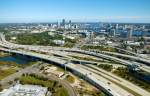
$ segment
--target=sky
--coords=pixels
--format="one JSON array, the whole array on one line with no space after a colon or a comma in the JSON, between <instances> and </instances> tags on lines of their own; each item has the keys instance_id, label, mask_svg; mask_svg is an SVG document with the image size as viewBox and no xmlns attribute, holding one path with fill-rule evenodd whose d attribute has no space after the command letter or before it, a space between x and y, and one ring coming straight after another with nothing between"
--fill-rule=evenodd
<instances>
[{"instance_id":1,"label":"sky","mask_svg":"<svg viewBox=\"0 0 150 96\"><path fill-rule=\"evenodd\" d=\"M62 19L71 20L75 22L123 22L142 23L150 23L150 0L0 0L0 23L19 23L38 22L52 22L59 21Z\"/></svg>"}]
</instances>

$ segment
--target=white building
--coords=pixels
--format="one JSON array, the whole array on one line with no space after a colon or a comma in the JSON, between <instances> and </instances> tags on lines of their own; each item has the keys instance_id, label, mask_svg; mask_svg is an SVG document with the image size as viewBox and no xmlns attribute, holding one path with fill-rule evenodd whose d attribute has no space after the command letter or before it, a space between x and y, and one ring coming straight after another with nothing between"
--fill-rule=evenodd
<instances>
[{"instance_id":1,"label":"white building","mask_svg":"<svg viewBox=\"0 0 150 96\"><path fill-rule=\"evenodd\" d=\"M4 89L1 93L0 91L0 96L51 96L51 95L50 91L49 93L46 87L43 87L35 85L26 85L16 84L15 86L8 88L10 89Z\"/></svg>"},{"instance_id":2,"label":"white building","mask_svg":"<svg viewBox=\"0 0 150 96\"><path fill-rule=\"evenodd\" d=\"M65 43L65 41L61 40L53 40L54 43L58 45L64 45Z\"/></svg>"},{"instance_id":3,"label":"white building","mask_svg":"<svg viewBox=\"0 0 150 96\"><path fill-rule=\"evenodd\" d=\"M140 42L128 41L126 41L126 44L130 46L140 46Z\"/></svg>"}]
</instances>

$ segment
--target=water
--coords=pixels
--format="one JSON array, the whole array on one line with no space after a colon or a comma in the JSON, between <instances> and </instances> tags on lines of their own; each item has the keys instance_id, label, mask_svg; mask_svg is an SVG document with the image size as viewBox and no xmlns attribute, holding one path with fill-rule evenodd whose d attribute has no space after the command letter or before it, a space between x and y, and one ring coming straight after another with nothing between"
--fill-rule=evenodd
<instances>
[{"instance_id":1,"label":"water","mask_svg":"<svg viewBox=\"0 0 150 96\"><path fill-rule=\"evenodd\" d=\"M29 58L24 56L19 56L21 55L17 56L19 55L13 55L11 56L0 57L0 61L7 62L16 62L18 64L26 64L32 61L34 61Z\"/></svg>"}]
</instances>

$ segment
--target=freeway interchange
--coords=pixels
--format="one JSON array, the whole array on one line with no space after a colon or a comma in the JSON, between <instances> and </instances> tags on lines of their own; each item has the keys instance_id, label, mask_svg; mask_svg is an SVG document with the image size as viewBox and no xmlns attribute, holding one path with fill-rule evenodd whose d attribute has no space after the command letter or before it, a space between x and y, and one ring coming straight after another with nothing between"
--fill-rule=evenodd
<instances>
[{"instance_id":1,"label":"freeway interchange","mask_svg":"<svg viewBox=\"0 0 150 96\"><path fill-rule=\"evenodd\" d=\"M71 48L73 49L67 48L56 47L46 46L42 46L28 45L24 45L14 44L9 42L5 40L5 36L2 34L0 34L0 50L3 51L20 54L31 56L54 62L61 66L65 66L69 69L73 71L74 74L84 77L84 79L92 84L98 88L102 90L106 93L111 96L136 96L136 95L122 87L120 87L120 85L125 87L131 90L136 93L140 96L150 96L150 93L139 87L115 75L100 69L95 68L93 65L85 66L81 64L73 64L72 62L68 62L70 58L69 56L71 52L72 53L87 55L95 56L96 57L114 61L122 64L126 66L131 65L132 67L133 63L131 61L118 58L115 56L120 56L129 58L133 60L135 60L135 62L141 61L143 62L142 66L139 66L139 69L141 69L145 71L150 72L149 70L150 60L144 58L140 58L140 59L137 57L126 55L118 53L100 52L90 51L81 50L76 48ZM111 84L108 84L108 82L111 82ZM66 59L61 59L64 58Z\"/></svg>"}]
</instances>

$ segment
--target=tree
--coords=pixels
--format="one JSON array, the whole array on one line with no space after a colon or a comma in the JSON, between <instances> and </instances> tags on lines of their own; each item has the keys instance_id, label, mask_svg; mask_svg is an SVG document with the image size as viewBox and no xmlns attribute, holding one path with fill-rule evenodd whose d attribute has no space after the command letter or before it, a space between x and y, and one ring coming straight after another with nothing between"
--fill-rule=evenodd
<instances>
[{"instance_id":1,"label":"tree","mask_svg":"<svg viewBox=\"0 0 150 96\"><path fill-rule=\"evenodd\" d=\"M1 83L0 86L0 91L4 90L3 89Z\"/></svg>"}]
</instances>

